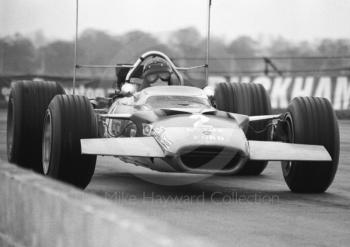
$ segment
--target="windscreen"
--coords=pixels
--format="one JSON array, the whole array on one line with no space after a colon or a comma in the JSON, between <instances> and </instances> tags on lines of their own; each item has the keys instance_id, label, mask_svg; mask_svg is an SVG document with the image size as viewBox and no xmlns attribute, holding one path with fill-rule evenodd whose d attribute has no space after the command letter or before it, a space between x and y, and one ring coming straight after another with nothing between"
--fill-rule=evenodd
<instances>
[{"instance_id":1,"label":"windscreen","mask_svg":"<svg viewBox=\"0 0 350 247\"><path fill-rule=\"evenodd\" d=\"M180 96L152 96L147 99L146 104L152 107L153 108L201 108L206 107L204 108L210 107L210 105L207 99L198 97Z\"/></svg>"}]
</instances>

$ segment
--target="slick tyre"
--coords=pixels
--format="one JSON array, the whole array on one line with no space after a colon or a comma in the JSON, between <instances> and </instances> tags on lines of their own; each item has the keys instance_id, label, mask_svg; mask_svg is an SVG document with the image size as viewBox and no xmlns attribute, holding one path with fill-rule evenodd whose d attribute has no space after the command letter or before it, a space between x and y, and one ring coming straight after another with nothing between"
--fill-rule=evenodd
<instances>
[{"instance_id":1,"label":"slick tyre","mask_svg":"<svg viewBox=\"0 0 350 247\"><path fill-rule=\"evenodd\" d=\"M315 97L299 97L292 100L288 107L285 117L288 128L288 141L292 143L322 145L326 148L332 158L332 162L282 162L282 169L284 178L291 191L301 193L322 193L330 186L335 176L337 170L339 158L339 131L337 119L330 103L327 99Z\"/></svg>"},{"instance_id":2,"label":"slick tyre","mask_svg":"<svg viewBox=\"0 0 350 247\"><path fill-rule=\"evenodd\" d=\"M61 94L65 94L65 92L61 85L55 82L43 82L21 81L13 83L9 99L7 117L7 154L9 162L14 163L20 166L34 170L39 173L43 173L41 160L42 154L41 144L42 140L42 131L44 120L45 112L50 102L54 96Z\"/></svg>"},{"instance_id":3,"label":"slick tyre","mask_svg":"<svg viewBox=\"0 0 350 247\"><path fill-rule=\"evenodd\" d=\"M56 179L73 185L80 188L85 188L89 183L94 173L96 161L96 155L85 155L81 154L81 147L80 140L87 138L96 138L98 135L97 121L91 104L87 98L83 96L69 95L59 95L52 100L46 112L44 123L42 145L43 152L42 161L44 174Z\"/></svg>"},{"instance_id":4,"label":"slick tyre","mask_svg":"<svg viewBox=\"0 0 350 247\"><path fill-rule=\"evenodd\" d=\"M271 106L270 99L265 89L261 84L247 83L219 83L215 90L214 98L217 109L229 112L252 116L259 115L267 115L271 114ZM267 141L270 137L270 130L262 131L267 126L268 122L264 121L261 121L256 123L251 123L246 134L248 140L254 140ZM266 161L248 161L238 174L239 175L260 175L266 167L268 162Z\"/></svg>"}]
</instances>

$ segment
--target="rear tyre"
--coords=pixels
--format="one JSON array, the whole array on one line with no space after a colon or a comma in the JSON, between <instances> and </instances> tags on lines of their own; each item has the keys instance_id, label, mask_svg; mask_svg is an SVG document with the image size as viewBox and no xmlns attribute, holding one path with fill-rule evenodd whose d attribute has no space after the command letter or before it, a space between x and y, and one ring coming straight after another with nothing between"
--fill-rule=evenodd
<instances>
[{"instance_id":1,"label":"rear tyre","mask_svg":"<svg viewBox=\"0 0 350 247\"><path fill-rule=\"evenodd\" d=\"M289 106L285 117L288 127L288 141L292 143L306 144L323 145L332 157L332 162L282 162L282 169L284 178L291 191L301 193L322 193L330 186L335 176L337 170L339 158L339 132L338 123L330 102L326 98L308 97L299 97L292 100Z\"/></svg>"},{"instance_id":2,"label":"rear tyre","mask_svg":"<svg viewBox=\"0 0 350 247\"><path fill-rule=\"evenodd\" d=\"M36 172L43 173L41 160L42 154L41 144L42 140L42 131L45 113L46 110L50 102L55 95L65 94L65 92L61 85L55 82L44 82L22 81L13 84L9 98L7 117L7 154L9 162L14 163L20 166L35 170Z\"/></svg>"},{"instance_id":3,"label":"rear tyre","mask_svg":"<svg viewBox=\"0 0 350 247\"><path fill-rule=\"evenodd\" d=\"M85 188L91 180L95 169L96 159L96 155L85 155L81 154L81 147L80 140L87 138L98 138L97 120L91 104L87 98L83 96L69 95L59 95L52 100L46 112L44 125L42 145L43 153L42 159L44 174L59 180L73 185L80 188Z\"/></svg>"},{"instance_id":4,"label":"rear tyre","mask_svg":"<svg viewBox=\"0 0 350 247\"><path fill-rule=\"evenodd\" d=\"M221 83L216 86L214 98L217 109L229 112L252 116L259 115L267 115L271 114L271 105L269 97L265 89L261 84L247 83ZM248 140L256 140L265 141L270 140L270 132L268 129L260 133L257 133L253 130L262 130L267 126L267 121L260 121L256 123L251 123L246 134ZM260 175L266 167L268 162L266 161L248 161L238 174L239 175Z\"/></svg>"}]
</instances>

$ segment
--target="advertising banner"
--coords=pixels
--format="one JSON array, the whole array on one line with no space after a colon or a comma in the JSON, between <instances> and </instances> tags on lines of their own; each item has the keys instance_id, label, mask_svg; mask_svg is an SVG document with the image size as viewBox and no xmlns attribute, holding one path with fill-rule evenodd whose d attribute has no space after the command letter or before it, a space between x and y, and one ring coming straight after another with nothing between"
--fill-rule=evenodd
<instances>
[{"instance_id":1,"label":"advertising banner","mask_svg":"<svg viewBox=\"0 0 350 247\"><path fill-rule=\"evenodd\" d=\"M213 86L217 83L226 81L248 83L258 83L262 84L270 95L272 107L274 109L283 109L287 107L292 98L300 96L307 96L324 97L330 100L335 110L350 110L350 77L341 76L337 77L321 76L322 77L308 76L302 77L298 76L290 77L281 77L260 76L256 77L233 77L229 78L225 77L209 77L209 85ZM90 98L106 96L114 91L113 86L113 80L105 81L82 79L77 80L77 94L85 95ZM19 79L17 78L0 78L0 107L6 107L10 91L11 83ZM65 87L66 91L71 92L72 81L65 78L63 81L56 78L54 79L59 82ZM39 80L43 80L38 78L28 78L30 79Z\"/></svg>"},{"instance_id":2,"label":"advertising banner","mask_svg":"<svg viewBox=\"0 0 350 247\"><path fill-rule=\"evenodd\" d=\"M252 82L253 83L259 83L263 85L269 94L271 99L271 104L273 109L286 109L289 103L294 97L303 96L326 97L332 104L335 110L350 110L350 77L346 77L342 76L338 77L331 77L327 76L317 77L312 76L298 77L300 76L292 77L279 77L259 76L257 77L233 77L229 78L219 77L211 77L209 83L214 86L218 82L226 81L246 83Z\"/></svg>"}]
</instances>

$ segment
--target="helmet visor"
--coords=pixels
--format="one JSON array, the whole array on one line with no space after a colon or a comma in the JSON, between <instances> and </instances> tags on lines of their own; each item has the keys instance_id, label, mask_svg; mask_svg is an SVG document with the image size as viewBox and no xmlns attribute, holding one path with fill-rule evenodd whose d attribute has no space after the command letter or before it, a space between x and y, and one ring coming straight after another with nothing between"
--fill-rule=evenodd
<instances>
[{"instance_id":1,"label":"helmet visor","mask_svg":"<svg viewBox=\"0 0 350 247\"><path fill-rule=\"evenodd\" d=\"M164 81L168 81L170 77L170 72L161 72L163 73L159 73L159 78Z\"/></svg>"},{"instance_id":2,"label":"helmet visor","mask_svg":"<svg viewBox=\"0 0 350 247\"><path fill-rule=\"evenodd\" d=\"M146 76L146 80L151 83L155 82L158 78L158 74L154 73L155 74L150 74Z\"/></svg>"},{"instance_id":3,"label":"helmet visor","mask_svg":"<svg viewBox=\"0 0 350 247\"><path fill-rule=\"evenodd\" d=\"M152 83L154 82L159 78L163 81L168 81L170 78L170 72L162 72L158 73L154 73L150 74L145 77L148 82Z\"/></svg>"}]
</instances>

